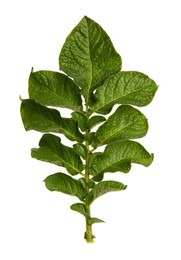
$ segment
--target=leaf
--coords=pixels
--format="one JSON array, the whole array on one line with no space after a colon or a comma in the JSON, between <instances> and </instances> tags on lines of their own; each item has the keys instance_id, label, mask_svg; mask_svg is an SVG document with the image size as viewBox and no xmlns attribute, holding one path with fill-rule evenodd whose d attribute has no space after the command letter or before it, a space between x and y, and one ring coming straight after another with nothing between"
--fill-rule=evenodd
<instances>
[{"instance_id":1,"label":"leaf","mask_svg":"<svg viewBox=\"0 0 181 260\"><path fill-rule=\"evenodd\" d=\"M38 103L33 100L29 99L25 100L22 100L21 109L21 115L24 126L27 131L30 130L35 130L41 132L48 132L63 133L68 139L72 140L83 141L83 136L79 131L77 125L72 119L68 118L62 118L58 110L49 108Z\"/></svg>"},{"instance_id":2,"label":"leaf","mask_svg":"<svg viewBox=\"0 0 181 260\"><path fill-rule=\"evenodd\" d=\"M89 200L90 200L89 202L91 203L96 199L101 196L109 192L125 190L127 187L127 185L125 185L119 182L115 181L103 181L99 183L91 190L91 192L89 194Z\"/></svg>"},{"instance_id":3,"label":"leaf","mask_svg":"<svg viewBox=\"0 0 181 260\"><path fill-rule=\"evenodd\" d=\"M60 133L63 133L69 140L74 141L82 142L84 141L84 137L80 132L76 123L70 118L62 118L61 123L61 128Z\"/></svg>"},{"instance_id":4,"label":"leaf","mask_svg":"<svg viewBox=\"0 0 181 260\"><path fill-rule=\"evenodd\" d=\"M83 164L79 156L75 153L74 149L66 146L61 143L61 139L57 136L50 134L44 134L41 139L39 143L40 148L36 149L37 148L33 148L31 154L33 158L47 162L53 163L57 165L66 167L66 168L70 174L74 175L81 172L84 168Z\"/></svg>"},{"instance_id":5,"label":"leaf","mask_svg":"<svg viewBox=\"0 0 181 260\"><path fill-rule=\"evenodd\" d=\"M90 219L90 224L100 223L104 223L105 221L98 218L93 217L93 218Z\"/></svg>"},{"instance_id":6,"label":"leaf","mask_svg":"<svg viewBox=\"0 0 181 260\"><path fill-rule=\"evenodd\" d=\"M77 143L78 144L74 144L73 147L74 151L79 155L85 160L86 159L87 151L87 147L86 149L85 145Z\"/></svg>"},{"instance_id":7,"label":"leaf","mask_svg":"<svg viewBox=\"0 0 181 260\"><path fill-rule=\"evenodd\" d=\"M83 200L87 193L86 189L84 189L81 183L77 180L72 178L72 177L60 172L58 172L47 177L44 181L46 186L48 190L52 191L56 191L64 193L69 195L78 197L81 201Z\"/></svg>"},{"instance_id":8,"label":"leaf","mask_svg":"<svg viewBox=\"0 0 181 260\"><path fill-rule=\"evenodd\" d=\"M57 72L42 70L43 71L31 72L29 79L29 94L30 98L34 100L43 105L61 107L63 107L75 110L82 110L82 103L81 96L79 92L79 89L72 80L65 75Z\"/></svg>"},{"instance_id":9,"label":"leaf","mask_svg":"<svg viewBox=\"0 0 181 260\"><path fill-rule=\"evenodd\" d=\"M155 82L146 75L140 72L132 71L122 71L112 76L105 81L102 86L98 88L90 105L92 110L102 114L106 114L110 112L112 108L115 104L131 104L137 106L145 106L149 104L152 100L156 92L158 87Z\"/></svg>"},{"instance_id":10,"label":"leaf","mask_svg":"<svg viewBox=\"0 0 181 260\"><path fill-rule=\"evenodd\" d=\"M104 173L100 173L95 176L94 175L94 179L93 177L92 179L97 182L101 182L102 181L104 177Z\"/></svg>"},{"instance_id":11,"label":"leaf","mask_svg":"<svg viewBox=\"0 0 181 260\"><path fill-rule=\"evenodd\" d=\"M83 176L82 178L78 179L86 189L87 187L92 188L96 186L94 185L96 185L94 181L90 180L88 184L87 185L86 180Z\"/></svg>"},{"instance_id":12,"label":"leaf","mask_svg":"<svg viewBox=\"0 0 181 260\"><path fill-rule=\"evenodd\" d=\"M89 226L90 225L92 225L96 223L104 223L104 221L98 218L93 217L92 219L87 211L87 209L85 205L86 204L80 203L76 203L72 205L71 205L70 209L71 207L72 210L77 212L81 214L86 218L88 219Z\"/></svg>"},{"instance_id":13,"label":"leaf","mask_svg":"<svg viewBox=\"0 0 181 260\"><path fill-rule=\"evenodd\" d=\"M26 130L34 130L42 132L60 132L61 117L59 111L52 109L46 107L39 104L33 100L29 99L25 100L22 100L21 109L21 114L23 122L24 125Z\"/></svg>"},{"instance_id":14,"label":"leaf","mask_svg":"<svg viewBox=\"0 0 181 260\"><path fill-rule=\"evenodd\" d=\"M153 154L149 154L144 147L140 144L134 141L126 140L122 140L124 141L119 141L108 144L105 150L102 154L99 154L92 159L90 163L90 174L94 176L96 176L105 172L113 172L120 171L126 173L131 169L131 163L134 163L141 164L147 167L148 166L152 163L153 159Z\"/></svg>"},{"instance_id":15,"label":"leaf","mask_svg":"<svg viewBox=\"0 0 181 260\"><path fill-rule=\"evenodd\" d=\"M90 146L91 144L95 134L95 132L91 132L89 133L85 136L85 141L86 139L89 143Z\"/></svg>"},{"instance_id":16,"label":"leaf","mask_svg":"<svg viewBox=\"0 0 181 260\"><path fill-rule=\"evenodd\" d=\"M91 145L95 147L115 141L127 139L133 139L140 138L146 135L146 134L148 130L148 123L146 117L138 110L128 105L121 105L107 120L105 123L100 126L95 134L94 138Z\"/></svg>"},{"instance_id":17,"label":"leaf","mask_svg":"<svg viewBox=\"0 0 181 260\"><path fill-rule=\"evenodd\" d=\"M102 116L94 116L90 118L88 122L88 129L91 129L98 124L102 123L102 122L106 121L106 118Z\"/></svg>"},{"instance_id":18,"label":"leaf","mask_svg":"<svg viewBox=\"0 0 181 260\"><path fill-rule=\"evenodd\" d=\"M121 58L115 49L109 37L102 27L92 20L86 16L79 22L79 23L72 31L67 38L64 44L59 57L59 61L60 69L64 71L68 76L72 77L77 85L83 90L83 94L87 102L88 101L91 91L96 88L99 84L111 75L117 73L121 68L122 63Z\"/></svg>"},{"instance_id":19,"label":"leaf","mask_svg":"<svg viewBox=\"0 0 181 260\"><path fill-rule=\"evenodd\" d=\"M81 203L76 203L70 206L72 207L70 207L72 210L77 212L81 214L87 218L91 217L90 216L87 211L85 204Z\"/></svg>"},{"instance_id":20,"label":"leaf","mask_svg":"<svg viewBox=\"0 0 181 260\"><path fill-rule=\"evenodd\" d=\"M88 120L85 114L84 114L80 112L72 112L72 114L71 114L74 121L77 122L79 127L83 132L87 130L87 120Z\"/></svg>"}]
</instances>

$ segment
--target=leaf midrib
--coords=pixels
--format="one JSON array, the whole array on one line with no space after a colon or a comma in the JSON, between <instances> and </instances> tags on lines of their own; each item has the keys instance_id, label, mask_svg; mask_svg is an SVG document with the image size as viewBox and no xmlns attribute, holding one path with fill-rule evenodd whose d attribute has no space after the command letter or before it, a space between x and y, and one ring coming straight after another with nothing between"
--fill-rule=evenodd
<instances>
[{"instance_id":1,"label":"leaf midrib","mask_svg":"<svg viewBox=\"0 0 181 260\"><path fill-rule=\"evenodd\" d=\"M84 190L84 188L80 185L79 185L80 183L75 179L73 179L73 184L74 188L76 191L77 192L73 192L71 195L69 192L70 195L78 197L81 201L82 201L82 200L85 196L86 190ZM69 190L66 188L63 189L66 191L70 191L71 189ZM73 186L69 183L67 184L71 187Z\"/></svg>"},{"instance_id":2,"label":"leaf midrib","mask_svg":"<svg viewBox=\"0 0 181 260\"><path fill-rule=\"evenodd\" d=\"M50 87L51 83L50 85L48 80L48 84L45 84L46 88L52 93L54 93L52 94L56 96L54 97L57 97L64 101L65 100L65 102L69 103L72 108L75 106L70 102L71 100L70 101L65 99L63 99L63 95L62 97L58 94L56 93L58 92L53 91ZM41 85L41 81L39 84ZM36 91L37 93L39 92L37 91ZM60 72L59 74L61 75Z\"/></svg>"},{"instance_id":3,"label":"leaf midrib","mask_svg":"<svg viewBox=\"0 0 181 260\"><path fill-rule=\"evenodd\" d=\"M101 142L100 144L104 144L105 142L106 141L111 138L112 138L116 135L120 133L119 132L123 131L124 129L131 126L140 121L144 121L146 119L140 119L142 120L138 120L130 124L127 124L126 126L115 132L114 133L113 135L108 136L108 138L106 138L102 141Z\"/></svg>"},{"instance_id":4,"label":"leaf midrib","mask_svg":"<svg viewBox=\"0 0 181 260\"><path fill-rule=\"evenodd\" d=\"M62 125L56 124L58 123L50 119L45 116L44 117L44 113L43 115L40 111L39 113L37 110L35 111L47 120L54 123L56 127L57 125L59 128L60 129L65 133L68 133L66 134L70 136L74 139L76 139L76 137L69 132L65 130L65 129L60 126ZM59 115L60 116L60 120L64 120L64 118L63 118ZM54 111L56 111L55 109Z\"/></svg>"},{"instance_id":5,"label":"leaf midrib","mask_svg":"<svg viewBox=\"0 0 181 260\"><path fill-rule=\"evenodd\" d=\"M97 175L93 175L94 177L98 175L99 174L107 172L106 171L106 170L115 165L118 163L120 163L120 162L125 160L131 163L133 161L137 158L135 157L131 157L133 158L128 157L126 158L122 158L122 159L115 162L102 170L97 173L95 174ZM148 159L150 158L145 158L141 157L141 159ZM117 171L119 171L118 169Z\"/></svg>"},{"instance_id":6,"label":"leaf midrib","mask_svg":"<svg viewBox=\"0 0 181 260\"><path fill-rule=\"evenodd\" d=\"M96 111L100 111L100 110L105 108L106 107L111 105L112 103L113 105L116 104L118 102L119 104L119 100L131 94L133 94L139 91L144 89L146 87L141 87L143 88L140 88L127 94L123 95L120 97L116 99L114 99L110 102L109 102L102 106L99 106L97 110L96 106L94 106L92 107L96 109Z\"/></svg>"},{"instance_id":7,"label":"leaf midrib","mask_svg":"<svg viewBox=\"0 0 181 260\"><path fill-rule=\"evenodd\" d=\"M86 106L88 106L89 102L90 95L91 85L92 87L93 72L93 68L91 56L90 45L90 38L89 27L88 22L86 17L85 20L86 18L86 22L88 30L87 29L88 33L87 35L88 37L88 45L89 43L88 47L90 60L91 65L90 68L90 76L91 74L89 85L87 86L88 92L87 90L85 101L86 99Z\"/></svg>"},{"instance_id":8,"label":"leaf midrib","mask_svg":"<svg viewBox=\"0 0 181 260\"><path fill-rule=\"evenodd\" d=\"M47 89L55 95L55 97L57 97L64 101L64 102L68 102L66 103L70 104L71 109L72 108L74 108L79 105L76 104L76 106L70 102L72 100L65 99L64 100L62 95L62 97L55 92L47 86Z\"/></svg>"},{"instance_id":9,"label":"leaf midrib","mask_svg":"<svg viewBox=\"0 0 181 260\"><path fill-rule=\"evenodd\" d=\"M36 155L36 152L41 151L41 149L44 149L46 147L48 151L49 151L53 152L49 149L48 148L47 146L41 146L43 147L36 148L32 148L31 151L33 152L34 151ZM59 158L57 155L57 154L54 153L55 159L59 161L57 162L61 162L57 164L58 166L63 167L64 167L63 164L63 163ZM47 161L46 159L46 163L49 159L51 161L49 162L56 164L56 162L53 162L49 157ZM36 156L32 156L34 158L38 158Z\"/></svg>"},{"instance_id":10,"label":"leaf midrib","mask_svg":"<svg viewBox=\"0 0 181 260\"><path fill-rule=\"evenodd\" d=\"M49 78L48 80L48 84L44 84L47 89L56 97L57 97L61 100L63 100L63 102L66 102L71 105L70 106L69 108L73 108L71 109L78 107L77 101L75 106L73 103L70 102L73 100L65 99L63 98L63 94L62 96L57 93L57 92L50 88L50 84L51 85L49 81ZM67 76L65 75L57 72L55 73L58 73L59 77L61 75ZM41 85L41 81L37 80L39 82L37 83ZM34 92L39 93L39 92L34 90ZM68 78L66 79L65 80L65 81L70 79ZM65 90L65 85L64 88Z\"/></svg>"},{"instance_id":11,"label":"leaf midrib","mask_svg":"<svg viewBox=\"0 0 181 260\"><path fill-rule=\"evenodd\" d=\"M76 192L73 191L72 193L72 189L65 188L65 185L62 189L62 191L66 194L70 194L68 195L79 197L77 198L82 199L82 196L79 195L80 189L77 189L76 185L74 182L74 187L76 187ZM55 184L57 185L53 186L55 187L55 191L57 186L57 189L59 189L59 185ZM71 185L68 186L73 187ZM82 191L81 192L82 194Z\"/></svg>"},{"instance_id":12,"label":"leaf midrib","mask_svg":"<svg viewBox=\"0 0 181 260\"><path fill-rule=\"evenodd\" d=\"M75 166L70 164L64 160L56 153L49 147L46 145L39 148L47 147L46 148L50 151L58 158L61 160L60 161L66 165L70 166L69 167L77 172L80 172L80 170L74 167Z\"/></svg>"},{"instance_id":13,"label":"leaf midrib","mask_svg":"<svg viewBox=\"0 0 181 260\"><path fill-rule=\"evenodd\" d=\"M99 196L98 197L102 196L101 195L104 195L106 191L106 194L108 192L115 191L119 191L122 189L120 188L121 189L115 188L114 188L110 186L109 188L95 188L92 193L94 196L94 192L96 192L97 194L97 191L99 195L100 193L102 194ZM122 185L123 187L124 189L124 185ZM97 195L96 197L97 199Z\"/></svg>"}]
</instances>

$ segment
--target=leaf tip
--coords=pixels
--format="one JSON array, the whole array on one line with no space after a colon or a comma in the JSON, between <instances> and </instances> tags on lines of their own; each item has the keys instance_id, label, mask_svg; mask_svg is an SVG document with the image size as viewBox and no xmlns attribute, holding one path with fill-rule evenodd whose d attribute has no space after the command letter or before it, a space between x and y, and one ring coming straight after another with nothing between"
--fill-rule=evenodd
<instances>
[{"instance_id":1,"label":"leaf tip","mask_svg":"<svg viewBox=\"0 0 181 260\"><path fill-rule=\"evenodd\" d=\"M90 19L87 15L83 15L85 16L81 19L84 20L90 20Z\"/></svg>"},{"instance_id":2,"label":"leaf tip","mask_svg":"<svg viewBox=\"0 0 181 260\"><path fill-rule=\"evenodd\" d=\"M154 159L154 153L151 153L151 163Z\"/></svg>"},{"instance_id":3,"label":"leaf tip","mask_svg":"<svg viewBox=\"0 0 181 260\"><path fill-rule=\"evenodd\" d=\"M22 101L23 101L23 97L22 99L21 95L19 95L19 100Z\"/></svg>"}]
</instances>

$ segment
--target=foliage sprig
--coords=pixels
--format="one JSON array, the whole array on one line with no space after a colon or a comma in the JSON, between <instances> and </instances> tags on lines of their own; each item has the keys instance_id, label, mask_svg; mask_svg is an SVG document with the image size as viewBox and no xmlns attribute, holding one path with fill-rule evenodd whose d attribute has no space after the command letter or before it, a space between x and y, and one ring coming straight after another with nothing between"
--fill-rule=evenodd
<instances>
[{"instance_id":1,"label":"foliage sprig","mask_svg":"<svg viewBox=\"0 0 181 260\"><path fill-rule=\"evenodd\" d=\"M77 197L79 201L71 206L71 209L83 215L86 221L85 240L91 244L95 238L92 232L92 225L104 221L96 217L91 217L91 204L99 197L109 192L125 190L127 186L120 182L111 180L103 180L106 172L119 172L128 173L133 162L147 167L153 162L153 156L141 144L132 140L144 137L148 130L148 119L135 106L140 107L148 105L152 100L157 89L156 83L145 74L135 71L122 71L122 61L120 56L116 51L108 35L96 22L85 16L67 37L59 56L59 72L43 70L34 72L32 69L29 78L29 99L23 99L21 105L21 116L25 129L38 131L44 133L39 143L39 147L31 149L31 156L39 160L55 164L65 169L65 172L60 171L49 176L44 180L47 188L51 191L57 191ZM58 109L51 107L66 108L72 110L71 118L63 118ZM63 144L60 138L61 134L73 142L71 147ZM116 104L120 104L111 115L106 117ZM96 150L105 144L104 152ZM94 126L98 126L97 130L93 132Z\"/></svg>"}]
</instances>

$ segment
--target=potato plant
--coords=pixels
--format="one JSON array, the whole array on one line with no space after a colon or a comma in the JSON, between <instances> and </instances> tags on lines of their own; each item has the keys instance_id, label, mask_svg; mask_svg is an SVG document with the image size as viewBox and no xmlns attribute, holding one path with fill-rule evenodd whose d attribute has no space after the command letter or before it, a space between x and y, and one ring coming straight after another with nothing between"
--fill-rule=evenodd
<instances>
[{"instance_id":1,"label":"potato plant","mask_svg":"<svg viewBox=\"0 0 181 260\"><path fill-rule=\"evenodd\" d=\"M39 71L31 71L28 84L29 99L21 99L21 116L25 129L38 131L43 133L39 143L39 147L31 149L31 157L60 166L60 171L49 176L44 181L48 190L61 192L77 197L78 201L71 205L71 209L85 216L86 228L84 237L88 243L92 243L95 237L92 232L92 224L105 222L97 217L91 217L91 204L101 196L109 192L125 190L127 186L120 182L113 180L103 180L107 172L117 172L128 173L133 162L147 167L153 162L153 156L141 144L133 140L144 137L148 130L148 120L136 107L142 107L148 105L152 100L157 89L156 83L145 74L135 71L122 71L122 59L115 49L109 37L99 24L85 16L71 32L66 39L59 56L59 72L43 70ZM70 118L65 118L60 113L62 108L66 108L72 110ZM61 135L72 141L72 145L68 146L61 141Z\"/></svg>"}]
</instances>

